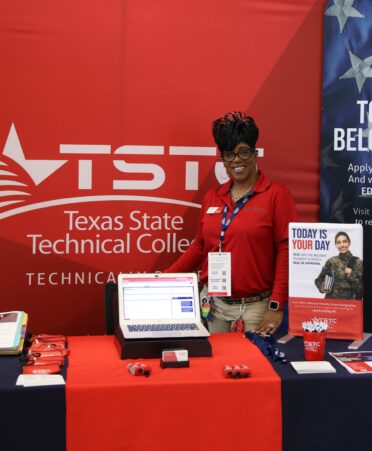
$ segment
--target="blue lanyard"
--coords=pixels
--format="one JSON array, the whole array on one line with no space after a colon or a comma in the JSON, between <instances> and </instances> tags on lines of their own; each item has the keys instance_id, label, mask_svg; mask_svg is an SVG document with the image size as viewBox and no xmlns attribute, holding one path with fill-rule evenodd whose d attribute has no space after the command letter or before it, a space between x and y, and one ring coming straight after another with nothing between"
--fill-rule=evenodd
<instances>
[{"instance_id":1,"label":"blue lanyard","mask_svg":"<svg viewBox=\"0 0 372 451\"><path fill-rule=\"evenodd\" d=\"M226 204L223 210L223 212L221 224L221 231L219 237L219 252L221 252L226 230L227 230L232 221L248 201L249 199L253 194L254 193L249 193L248 195L238 201L235 206L229 218L227 217L228 209L228 205Z\"/></svg>"}]
</instances>

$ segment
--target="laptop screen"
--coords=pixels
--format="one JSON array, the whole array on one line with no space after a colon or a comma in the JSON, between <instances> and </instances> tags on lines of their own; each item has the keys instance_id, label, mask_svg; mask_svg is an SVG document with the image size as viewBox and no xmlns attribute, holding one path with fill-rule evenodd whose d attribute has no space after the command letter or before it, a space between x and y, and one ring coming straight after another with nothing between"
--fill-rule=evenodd
<instances>
[{"instance_id":1,"label":"laptop screen","mask_svg":"<svg viewBox=\"0 0 372 451\"><path fill-rule=\"evenodd\" d=\"M132 275L120 275L119 282L119 290L123 291L118 293L122 303L121 308L122 319L127 320L191 320L197 318L197 314L199 306L198 299L198 291L195 274L156 274Z\"/></svg>"}]
</instances>

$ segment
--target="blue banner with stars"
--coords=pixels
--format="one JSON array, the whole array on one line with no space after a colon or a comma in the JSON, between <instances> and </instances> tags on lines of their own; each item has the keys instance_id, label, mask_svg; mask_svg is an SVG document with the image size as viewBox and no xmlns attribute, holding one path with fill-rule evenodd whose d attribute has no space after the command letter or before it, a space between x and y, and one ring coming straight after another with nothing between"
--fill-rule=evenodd
<instances>
[{"instance_id":1,"label":"blue banner with stars","mask_svg":"<svg viewBox=\"0 0 372 451\"><path fill-rule=\"evenodd\" d=\"M368 250L372 247L372 29L372 0L332 0L326 3L324 14L324 41L323 74L321 162L320 183L320 218L321 222L359 223L363 225L364 233L364 272L365 276L364 289L365 306L364 311L364 331L372 331L372 252Z\"/></svg>"}]
</instances>

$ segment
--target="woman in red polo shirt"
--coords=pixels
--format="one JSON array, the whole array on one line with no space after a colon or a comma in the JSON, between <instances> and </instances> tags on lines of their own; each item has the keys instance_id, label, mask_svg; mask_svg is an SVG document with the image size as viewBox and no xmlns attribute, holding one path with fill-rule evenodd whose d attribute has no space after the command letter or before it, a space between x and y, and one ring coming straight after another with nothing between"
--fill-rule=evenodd
<instances>
[{"instance_id":1,"label":"woman in red polo shirt","mask_svg":"<svg viewBox=\"0 0 372 451\"><path fill-rule=\"evenodd\" d=\"M211 308L207 318L210 332L227 332L244 322L244 329L267 333L273 333L281 324L284 306L288 297L288 223L297 220L296 208L292 196L286 187L270 180L258 169L256 144L259 132L253 118L241 112L231 112L213 122L213 134L230 181L208 191L203 200L200 217L195 239L187 251L165 272L187 272L194 271L201 265L200 279L204 286L201 296L204 301L204 312L208 313L209 303Z\"/></svg>"}]
</instances>

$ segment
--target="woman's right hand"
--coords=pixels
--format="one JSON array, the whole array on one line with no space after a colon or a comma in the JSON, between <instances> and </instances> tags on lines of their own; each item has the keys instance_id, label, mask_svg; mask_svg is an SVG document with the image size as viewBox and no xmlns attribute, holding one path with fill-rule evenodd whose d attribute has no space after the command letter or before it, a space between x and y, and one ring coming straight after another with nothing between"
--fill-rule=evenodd
<instances>
[{"instance_id":1,"label":"woman's right hand","mask_svg":"<svg viewBox=\"0 0 372 451\"><path fill-rule=\"evenodd\" d=\"M319 290L321 293L330 293L331 290L327 290L323 287L325 286L323 284Z\"/></svg>"}]
</instances>

